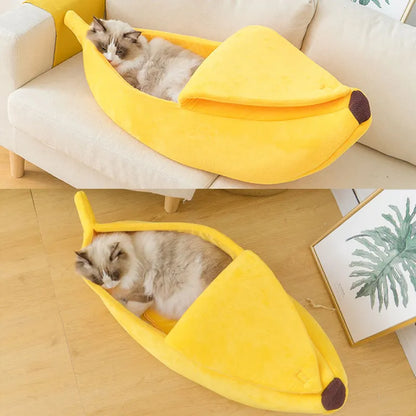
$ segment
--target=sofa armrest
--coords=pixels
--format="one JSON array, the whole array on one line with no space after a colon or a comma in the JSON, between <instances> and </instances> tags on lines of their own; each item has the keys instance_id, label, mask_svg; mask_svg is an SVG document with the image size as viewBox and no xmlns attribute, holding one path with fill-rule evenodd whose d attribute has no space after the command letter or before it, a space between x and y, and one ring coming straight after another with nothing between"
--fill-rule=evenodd
<instances>
[{"instance_id":1,"label":"sofa armrest","mask_svg":"<svg viewBox=\"0 0 416 416\"><path fill-rule=\"evenodd\" d=\"M416 132L415 112L416 102L416 28L394 20L376 11L361 6L348 0L319 0L315 15L308 29L302 48L303 52L338 78L342 83L361 89L369 99L373 117L373 124L359 142L383 153L416 165L416 148L415 144Z\"/></svg>"},{"instance_id":2,"label":"sofa armrest","mask_svg":"<svg viewBox=\"0 0 416 416\"><path fill-rule=\"evenodd\" d=\"M81 46L64 22L66 13L71 10L78 14L85 22L92 22L94 16L101 18L105 17L105 0L25 0L26 2L45 10L53 16L56 33L56 37L54 59L54 66L58 65L81 51Z\"/></svg>"},{"instance_id":3,"label":"sofa armrest","mask_svg":"<svg viewBox=\"0 0 416 416\"><path fill-rule=\"evenodd\" d=\"M52 16L43 10L29 4L24 4L17 8L0 15L0 54L1 58L0 73L0 145L12 150L12 130L7 117L7 101L10 93L51 68L53 63L55 40L55 28Z\"/></svg>"}]
</instances>

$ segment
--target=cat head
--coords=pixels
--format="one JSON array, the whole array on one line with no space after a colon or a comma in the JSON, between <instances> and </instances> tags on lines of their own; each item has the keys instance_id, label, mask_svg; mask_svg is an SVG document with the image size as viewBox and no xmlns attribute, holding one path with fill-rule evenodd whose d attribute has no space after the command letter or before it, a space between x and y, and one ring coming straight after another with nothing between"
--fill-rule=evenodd
<instances>
[{"instance_id":1,"label":"cat head","mask_svg":"<svg viewBox=\"0 0 416 416\"><path fill-rule=\"evenodd\" d=\"M143 52L143 48L147 41L141 36L141 32L136 30L126 23L116 20L105 20L94 17L90 29L87 33L87 38L93 42L96 47L115 68L123 62L133 60L139 56Z\"/></svg>"},{"instance_id":2,"label":"cat head","mask_svg":"<svg viewBox=\"0 0 416 416\"><path fill-rule=\"evenodd\" d=\"M124 233L99 234L90 245L76 252L76 271L86 278L106 289L111 289L119 285L125 288L130 288L137 278L137 263L133 245L130 236Z\"/></svg>"}]
</instances>

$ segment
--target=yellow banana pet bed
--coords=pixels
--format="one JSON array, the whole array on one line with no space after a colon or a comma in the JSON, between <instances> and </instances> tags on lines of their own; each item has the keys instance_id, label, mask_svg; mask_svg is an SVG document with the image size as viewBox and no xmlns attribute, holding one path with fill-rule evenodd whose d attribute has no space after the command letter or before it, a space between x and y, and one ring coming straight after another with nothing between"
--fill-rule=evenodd
<instances>
[{"instance_id":1,"label":"yellow banana pet bed","mask_svg":"<svg viewBox=\"0 0 416 416\"><path fill-rule=\"evenodd\" d=\"M358 140L372 123L368 100L360 91L343 85L273 30L259 26L246 27L221 43L193 37L157 31L140 29L147 38L161 37L189 49L206 58L180 94L178 104L148 95L134 88L125 81L86 37L88 24L73 11L65 12L71 6L90 22L94 13L101 18L104 12L103 0L88 1L70 0L63 2L55 0L31 0L30 2L49 11L54 16L57 33L55 64L63 61L77 51L64 22L76 35L83 48L85 74L92 92L97 102L113 121L133 136L158 152L182 164L251 183L272 184L291 181L317 171L329 165Z\"/></svg>"},{"instance_id":2,"label":"yellow banana pet bed","mask_svg":"<svg viewBox=\"0 0 416 416\"><path fill-rule=\"evenodd\" d=\"M133 221L116 222L104 224L97 223L86 195L79 191L74 197L84 232L83 247L91 243L96 234L110 232L156 230L170 230L198 235L219 247L232 257L233 261L208 287L177 322L168 321L152 310L146 312L142 319L135 316L117 301L104 289L88 280L83 279L101 299L120 325L144 348L171 369L201 385L235 401L258 408L280 411L317 413L328 413L341 407L346 399L347 378L337 353L326 335L309 313L285 292L273 273L256 254L240 247L230 239L216 230L202 225L183 223L160 223Z\"/></svg>"}]
</instances>

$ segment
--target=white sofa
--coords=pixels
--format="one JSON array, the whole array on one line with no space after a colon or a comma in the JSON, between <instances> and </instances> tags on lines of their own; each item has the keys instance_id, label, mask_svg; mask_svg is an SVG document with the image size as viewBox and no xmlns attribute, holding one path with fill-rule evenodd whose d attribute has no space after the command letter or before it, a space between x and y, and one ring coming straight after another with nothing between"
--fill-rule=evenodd
<instances>
[{"instance_id":1,"label":"white sofa","mask_svg":"<svg viewBox=\"0 0 416 416\"><path fill-rule=\"evenodd\" d=\"M366 135L331 166L320 172L293 182L272 186L289 188L414 187L416 183L416 28L395 21L377 12L362 7L348 0L243 0L239 1L211 0L106 0L107 17L124 20L137 27L147 27L219 40L223 40L241 27L251 24L262 24L276 30L344 83L362 89L370 100L374 121ZM263 188L181 165L158 154L124 132L104 114L93 99L84 77L81 55L78 54L52 69L55 39L54 21L49 13L29 4L24 4L0 16L0 144L11 151L15 175L19 175L23 158L75 187L145 189L176 197L190 198L196 188Z\"/></svg>"}]
</instances>

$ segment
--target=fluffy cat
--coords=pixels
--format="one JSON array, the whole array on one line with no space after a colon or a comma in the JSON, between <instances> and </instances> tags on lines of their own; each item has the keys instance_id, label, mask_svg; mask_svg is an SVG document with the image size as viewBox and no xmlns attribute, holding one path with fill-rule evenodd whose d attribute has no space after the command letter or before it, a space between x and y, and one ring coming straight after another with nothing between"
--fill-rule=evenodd
<instances>
[{"instance_id":1,"label":"fluffy cat","mask_svg":"<svg viewBox=\"0 0 416 416\"><path fill-rule=\"evenodd\" d=\"M134 30L129 24L116 20L102 20L94 17L87 36L127 82L136 88L146 93L163 99L177 102L179 94L203 60L201 56L179 46L173 44L161 38L153 38L150 42L138 31Z\"/></svg>"},{"instance_id":2,"label":"fluffy cat","mask_svg":"<svg viewBox=\"0 0 416 416\"><path fill-rule=\"evenodd\" d=\"M106 289L119 301L139 317L152 304L158 312L171 319L179 319L186 310L219 273L231 262L231 258L223 251L216 246L194 235L183 233L167 231L143 231L131 233L110 233L98 235L90 245L77 252L76 269L78 273Z\"/></svg>"}]
</instances>

